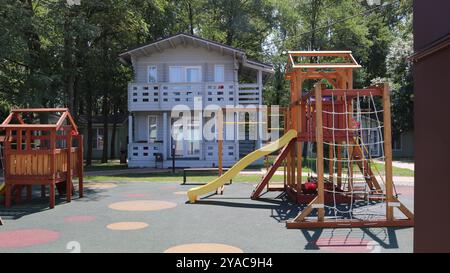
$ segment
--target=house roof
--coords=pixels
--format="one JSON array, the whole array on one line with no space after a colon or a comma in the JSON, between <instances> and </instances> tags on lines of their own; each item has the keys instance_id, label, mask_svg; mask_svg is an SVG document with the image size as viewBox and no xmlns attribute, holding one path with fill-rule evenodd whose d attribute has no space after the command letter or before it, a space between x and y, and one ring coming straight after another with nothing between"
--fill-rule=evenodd
<instances>
[{"instance_id":1,"label":"house roof","mask_svg":"<svg viewBox=\"0 0 450 273\"><path fill-rule=\"evenodd\" d=\"M77 126L68 108L29 108L25 109L12 109L10 114L3 122L0 126L0 130L8 129L14 129L14 130L23 128L25 129L48 130L60 130L63 126L68 125L78 134ZM41 124L26 123L22 116L23 113L48 113L57 117L57 118L53 123ZM19 123L10 123L15 120Z\"/></svg>"},{"instance_id":2,"label":"house roof","mask_svg":"<svg viewBox=\"0 0 450 273\"><path fill-rule=\"evenodd\" d=\"M421 49L416 51L413 55L409 57L410 61L417 62L424 58L449 46L450 46L450 33L447 33L447 34L440 38L432 42Z\"/></svg>"},{"instance_id":3,"label":"house roof","mask_svg":"<svg viewBox=\"0 0 450 273\"><path fill-rule=\"evenodd\" d=\"M184 33L180 33L164 38L145 44L137 46L127 50L119 55L120 61L128 65L132 65L132 55L148 55L154 53L161 53L167 48L174 48L178 45L186 45L190 44L196 46L201 46L210 50L214 50L222 53L223 54L228 54L236 57L241 62L243 66L260 70L266 73L270 74L274 73L272 65L254 60L247 59L246 53L243 50L224 44L197 36Z\"/></svg>"},{"instance_id":4,"label":"house roof","mask_svg":"<svg viewBox=\"0 0 450 273\"><path fill-rule=\"evenodd\" d=\"M362 67L358 63L353 56L351 51L288 51L289 62L288 63L290 68L296 69L296 68L300 69L311 68L315 69L340 68L358 68ZM344 59L338 62L331 62L330 60L324 61L323 60L313 63L309 63L309 57L326 58L339 58Z\"/></svg>"}]
</instances>

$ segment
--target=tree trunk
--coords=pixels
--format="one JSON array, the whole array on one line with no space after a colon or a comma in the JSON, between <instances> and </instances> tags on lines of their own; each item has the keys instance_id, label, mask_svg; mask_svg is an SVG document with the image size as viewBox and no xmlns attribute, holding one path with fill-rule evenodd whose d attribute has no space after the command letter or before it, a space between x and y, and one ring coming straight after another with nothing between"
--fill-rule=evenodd
<instances>
[{"instance_id":1,"label":"tree trunk","mask_svg":"<svg viewBox=\"0 0 450 273\"><path fill-rule=\"evenodd\" d=\"M190 34L193 35L194 35L194 29L193 14L193 10L191 2L188 0L188 14L189 20Z\"/></svg>"},{"instance_id":2,"label":"tree trunk","mask_svg":"<svg viewBox=\"0 0 450 273\"><path fill-rule=\"evenodd\" d=\"M113 119L113 123L111 139L110 150L111 148L110 155L110 159L115 159L115 144L116 140L117 122L117 109L114 110Z\"/></svg>"},{"instance_id":3,"label":"tree trunk","mask_svg":"<svg viewBox=\"0 0 450 273\"><path fill-rule=\"evenodd\" d=\"M102 158L101 162L103 163L107 163L108 161L108 114L109 116L108 98L106 94L106 92L104 92L102 107L103 119L103 145Z\"/></svg>"},{"instance_id":4,"label":"tree trunk","mask_svg":"<svg viewBox=\"0 0 450 273\"><path fill-rule=\"evenodd\" d=\"M74 102L74 90L75 80L74 57L74 40L72 36L71 19L72 21L72 12L69 10L66 15L64 23L64 53L63 70L65 75L66 103L68 108L72 115L73 115L75 111Z\"/></svg>"},{"instance_id":5,"label":"tree trunk","mask_svg":"<svg viewBox=\"0 0 450 273\"><path fill-rule=\"evenodd\" d=\"M92 162L93 144L93 137L92 120L93 100L91 90L89 89L89 85L86 86L88 87L87 94L87 98L86 103L87 109L87 145L86 162L86 166L91 166Z\"/></svg>"}]
</instances>

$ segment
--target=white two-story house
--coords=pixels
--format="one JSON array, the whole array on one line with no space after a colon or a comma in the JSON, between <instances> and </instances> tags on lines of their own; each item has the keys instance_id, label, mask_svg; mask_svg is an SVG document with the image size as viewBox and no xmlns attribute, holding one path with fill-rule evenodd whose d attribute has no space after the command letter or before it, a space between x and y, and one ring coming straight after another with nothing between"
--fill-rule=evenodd
<instances>
[{"instance_id":1,"label":"white two-story house","mask_svg":"<svg viewBox=\"0 0 450 273\"><path fill-rule=\"evenodd\" d=\"M218 163L218 140L202 140L202 126L209 119L196 112L191 124L181 130L188 130L190 134L198 137L190 139L174 139L172 130L180 130L175 124L176 120L172 113L174 106L183 105L193 109L195 102L204 108L212 104L220 106L261 105L263 84L273 73L273 66L248 59L244 51L217 42L186 34L179 34L128 50L119 56L122 62L133 67L134 77L128 88L128 163L130 167L150 167L161 166L165 168L172 166L174 153L176 167L216 167ZM236 138L226 138L223 143L223 166L231 166L244 155L261 145L261 140L240 140ZM234 126L236 136L246 130L233 121L239 121L239 113L225 121L225 127ZM156 162L157 155L162 157L162 162Z\"/></svg>"}]
</instances>

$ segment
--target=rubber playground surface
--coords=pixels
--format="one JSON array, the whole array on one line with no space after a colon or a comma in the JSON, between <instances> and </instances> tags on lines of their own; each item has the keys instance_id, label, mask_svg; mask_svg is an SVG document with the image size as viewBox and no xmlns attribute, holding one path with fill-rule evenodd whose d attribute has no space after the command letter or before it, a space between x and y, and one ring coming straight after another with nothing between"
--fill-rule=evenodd
<instances>
[{"instance_id":1,"label":"rubber playground surface","mask_svg":"<svg viewBox=\"0 0 450 273\"><path fill-rule=\"evenodd\" d=\"M0 205L0 215L5 223L0 228L0 252L207 252L372 252L412 252L413 243L413 228L353 228L302 230L286 229L284 222L296 216L299 211L299 206L288 202L282 192L271 192L263 195L261 200L253 201L249 197L255 185L251 183L235 183L225 187L224 195L215 195L204 198L194 204L187 203L186 191L195 186L169 182L125 182L121 183L109 182L103 183L86 183L85 197L80 199L76 197L71 203L66 203L63 196L58 200L55 209L49 210L47 200L40 199L37 188L32 203L14 204L9 210ZM399 198L409 209L413 210L413 196L414 188L410 186L397 186L397 191L401 194Z\"/></svg>"}]
</instances>

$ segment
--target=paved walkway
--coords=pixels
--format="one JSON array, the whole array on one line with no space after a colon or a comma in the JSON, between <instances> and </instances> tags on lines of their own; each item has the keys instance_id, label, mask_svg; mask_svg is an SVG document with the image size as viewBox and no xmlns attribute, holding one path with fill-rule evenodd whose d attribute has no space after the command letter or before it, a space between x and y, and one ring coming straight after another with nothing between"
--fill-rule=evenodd
<instances>
[{"instance_id":1,"label":"paved walkway","mask_svg":"<svg viewBox=\"0 0 450 273\"><path fill-rule=\"evenodd\" d=\"M415 164L410 162L398 161L393 161L392 164L395 167L406 169L413 170L414 172L414 166ZM375 162L380 163L385 163L382 161L374 160Z\"/></svg>"},{"instance_id":2,"label":"paved walkway","mask_svg":"<svg viewBox=\"0 0 450 273\"><path fill-rule=\"evenodd\" d=\"M399 161L394 161L392 162L393 166L400 168L411 169L409 170L414 170L414 165L416 164L412 163Z\"/></svg>"},{"instance_id":3,"label":"paved walkway","mask_svg":"<svg viewBox=\"0 0 450 273\"><path fill-rule=\"evenodd\" d=\"M4 225L0 227L0 253L9 252L174 252L182 251L205 252L332 252L413 252L413 228L355 228L292 230L285 229L285 221L294 217L299 213L300 207L287 201L279 192L269 192L256 202L248 197L256 184L252 183L236 183L226 187L224 195L205 196L195 204L186 203L186 191L192 187L173 182L154 182L150 183L134 182L118 183L105 182L101 183L86 183L85 198L76 198L70 203L66 203L63 198L58 198L56 207L48 210L48 200L39 198L39 186L35 189L33 203L14 204L9 210L0 205L0 215L4 221ZM408 208L413 209L413 188L404 186L397 189L402 193L399 198ZM375 206L370 208L356 207L354 209L370 209L371 214L378 212L384 213L385 209Z\"/></svg>"}]
</instances>

